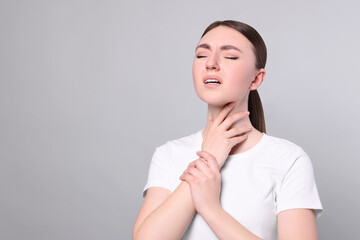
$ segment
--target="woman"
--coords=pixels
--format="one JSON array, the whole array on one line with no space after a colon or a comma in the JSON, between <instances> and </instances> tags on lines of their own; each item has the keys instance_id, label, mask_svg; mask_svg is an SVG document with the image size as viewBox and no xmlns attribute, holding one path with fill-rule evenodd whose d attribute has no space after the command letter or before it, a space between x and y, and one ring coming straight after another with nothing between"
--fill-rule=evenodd
<instances>
[{"instance_id":1,"label":"woman","mask_svg":"<svg viewBox=\"0 0 360 240\"><path fill-rule=\"evenodd\" d=\"M133 229L133 239L263 239L318 239L315 217L321 215L322 207L314 178L311 161L300 147L286 140L270 136L265 133L265 122L260 99L256 90L265 78L266 47L260 35L251 27L243 23L234 21L218 21L213 23L206 29L197 46L193 67L193 77L195 89L200 99L208 103L208 120L205 129L192 135L168 142L156 149L150 167L148 181L145 187L146 195Z\"/></svg>"}]
</instances>

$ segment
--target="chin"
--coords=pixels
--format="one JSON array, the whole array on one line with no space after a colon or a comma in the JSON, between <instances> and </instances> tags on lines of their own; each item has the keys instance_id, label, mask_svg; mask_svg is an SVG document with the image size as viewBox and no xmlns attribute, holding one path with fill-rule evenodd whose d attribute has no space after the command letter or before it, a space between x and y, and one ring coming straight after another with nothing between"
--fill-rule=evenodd
<instances>
[{"instance_id":1,"label":"chin","mask_svg":"<svg viewBox=\"0 0 360 240\"><path fill-rule=\"evenodd\" d=\"M222 107L228 103L233 101L235 100L220 98L221 97L217 97L211 96L213 97L208 96L204 97L206 96L199 96L200 99L204 102L210 105L215 106Z\"/></svg>"}]
</instances>

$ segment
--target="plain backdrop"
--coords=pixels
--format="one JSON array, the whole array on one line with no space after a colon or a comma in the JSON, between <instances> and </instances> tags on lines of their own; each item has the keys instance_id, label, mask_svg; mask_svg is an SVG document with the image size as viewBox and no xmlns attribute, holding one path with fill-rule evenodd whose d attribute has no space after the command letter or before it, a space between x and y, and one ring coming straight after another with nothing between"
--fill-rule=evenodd
<instances>
[{"instance_id":1,"label":"plain backdrop","mask_svg":"<svg viewBox=\"0 0 360 240\"><path fill-rule=\"evenodd\" d=\"M268 134L290 140L303 147L312 160L318 189L325 212L318 220L320 239L354 239L358 236L359 196L359 94L360 18L358 13L360 6L359 1L284 1L209 1L117 1L113 0L31 1L0 0L0 239L13 240L131 239L132 228L143 199L142 195L152 154L156 147L172 139L183 137L201 129L205 126L207 106L197 96L193 88L191 71L195 47L204 29L215 20L235 19L250 24L258 30L267 44L268 54L267 75L259 91L264 105Z\"/></svg>"}]
</instances>

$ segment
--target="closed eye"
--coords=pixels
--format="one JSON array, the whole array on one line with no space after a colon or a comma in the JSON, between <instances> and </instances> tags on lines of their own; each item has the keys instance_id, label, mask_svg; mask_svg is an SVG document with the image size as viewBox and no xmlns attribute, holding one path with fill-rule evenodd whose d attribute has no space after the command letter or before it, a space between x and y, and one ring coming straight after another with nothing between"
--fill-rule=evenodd
<instances>
[{"instance_id":1,"label":"closed eye","mask_svg":"<svg viewBox=\"0 0 360 240\"><path fill-rule=\"evenodd\" d=\"M195 57L200 58L205 58L207 56L202 55L198 55Z\"/></svg>"},{"instance_id":2,"label":"closed eye","mask_svg":"<svg viewBox=\"0 0 360 240\"><path fill-rule=\"evenodd\" d=\"M225 57L226 59L237 60L239 58L237 57Z\"/></svg>"}]
</instances>

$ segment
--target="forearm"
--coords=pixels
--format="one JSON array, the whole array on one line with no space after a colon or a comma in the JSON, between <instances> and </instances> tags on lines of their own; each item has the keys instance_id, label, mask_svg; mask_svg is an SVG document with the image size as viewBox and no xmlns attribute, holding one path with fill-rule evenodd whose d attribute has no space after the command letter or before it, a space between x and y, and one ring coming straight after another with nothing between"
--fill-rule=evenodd
<instances>
[{"instance_id":1,"label":"forearm","mask_svg":"<svg viewBox=\"0 0 360 240\"><path fill-rule=\"evenodd\" d=\"M220 207L217 208L202 214L202 216L207 223L219 239L224 239L229 240L227 239L246 240L259 240L261 239L249 231L228 213Z\"/></svg>"},{"instance_id":2,"label":"forearm","mask_svg":"<svg viewBox=\"0 0 360 240\"><path fill-rule=\"evenodd\" d=\"M145 218L139 227L134 233L133 238L137 240L140 239L154 239L158 240L165 239L180 239L184 233L191 221L195 213L193 205L189 186L186 182L182 182L172 194L157 208L150 214Z\"/></svg>"}]
</instances>

